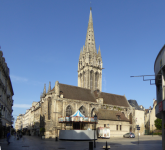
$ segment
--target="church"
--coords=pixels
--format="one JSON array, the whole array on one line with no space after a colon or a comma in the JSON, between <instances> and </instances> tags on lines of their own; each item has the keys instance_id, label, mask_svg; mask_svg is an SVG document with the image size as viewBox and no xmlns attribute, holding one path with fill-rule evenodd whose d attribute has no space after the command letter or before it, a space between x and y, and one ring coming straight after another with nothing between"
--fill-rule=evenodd
<instances>
[{"instance_id":1,"label":"church","mask_svg":"<svg viewBox=\"0 0 165 150\"><path fill-rule=\"evenodd\" d=\"M88 25L86 37L85 44L80 52L78 66L78 86L74 86L60 83L59 81L55 81L55 85L52 89L50 84L47 92L46 89L46 85L44 86L44 90L40 98L41 106L41 110L40 127L45 128L45 138L54 138L58 136L60 130L70 130L78 127L73 126L69 124L59 124L58 118L62 116L70 116L79 110L83 115L88 117L92 117L97 113L98 120L98 124L96 125L96 129L99 127L106 127L110 128L111 133L111 137L120 137L129 132L133 131L132 114L132 108L129 104L125 96L102 92L102 79L103 59L102 61L100 46L97 53L95 42L93 23L92 14L92 8L90 11ZM94 129L94 125L91 124L90 126L86 125L82 128L87 131L87 128Z\"/></svg>"}]
</instances>

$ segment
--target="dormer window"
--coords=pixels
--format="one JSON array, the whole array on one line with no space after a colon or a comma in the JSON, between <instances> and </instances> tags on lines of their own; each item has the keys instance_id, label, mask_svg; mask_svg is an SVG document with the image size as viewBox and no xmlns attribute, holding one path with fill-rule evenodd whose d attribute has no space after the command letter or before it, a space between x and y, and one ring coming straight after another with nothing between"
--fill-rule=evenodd
<instances>
[{"instance_id":1,"label":"dormer window","mask_svg":"<svg viewBox=\"0 0 165 150\"><path fill-rule=\"evenodd\" d=\"M120 121L120 115L116 115L118 121L119 119Z\"/></svg>"}]
</instances>

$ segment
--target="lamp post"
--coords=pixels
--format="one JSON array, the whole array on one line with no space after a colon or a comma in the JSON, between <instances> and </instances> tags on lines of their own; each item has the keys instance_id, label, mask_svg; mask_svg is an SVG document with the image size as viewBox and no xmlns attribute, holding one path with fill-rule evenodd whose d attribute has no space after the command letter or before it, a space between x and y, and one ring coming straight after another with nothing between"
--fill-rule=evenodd
<instances>
[{"instance_id":1,"label":"lamp post","mask_svg":"<svg viewBox=\"0 0 165 150\"><path fill-rule=\"evenodd\" d=\"M153 124L152 126L152 137L153 135Z\"/></svg>"},{"instance_id":2,"label":"lamp post","mask_svg":"<svg viewBox=\"0 0 165 150\"><path fill-rule=\"evenodd\" d=\"M95 139L95 135L96 125L97 115L95 113L94 117L95 123L94 136L94 148L96 148Z\"/></svg>"}]
</instances>

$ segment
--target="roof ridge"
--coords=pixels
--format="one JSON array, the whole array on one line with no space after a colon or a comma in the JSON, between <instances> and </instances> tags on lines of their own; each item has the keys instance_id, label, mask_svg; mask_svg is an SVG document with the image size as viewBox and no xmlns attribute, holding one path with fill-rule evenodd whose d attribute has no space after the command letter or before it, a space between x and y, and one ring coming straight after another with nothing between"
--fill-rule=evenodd
<instances>
[{"instance_id":1,"label":"roof ridge","mask_svg":"<svg viewBox=\"0 0 165 150\"><path fill-rule=\"evenodd\" d=\"M84 89L89 90L91 90L86 88L85 88L72 85L65 84L61 83L58 84L61 85L59 84L65 85L75 87Z\"/></svg>"},{"instance_id":2,"label":"roof ridge","mask_svg":"<svg viewBox=\"0 0 165 150\"><path fill-rule=\"evenodd\" d=\"M102 93L115 95L124 97L124 95L112 94L112 93L100 92Z\"/></svg>"}]
</instances>

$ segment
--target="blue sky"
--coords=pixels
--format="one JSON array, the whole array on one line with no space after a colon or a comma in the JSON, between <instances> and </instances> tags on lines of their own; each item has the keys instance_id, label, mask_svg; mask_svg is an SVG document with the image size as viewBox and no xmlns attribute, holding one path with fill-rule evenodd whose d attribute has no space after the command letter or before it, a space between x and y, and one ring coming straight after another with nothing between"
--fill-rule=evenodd
<instances>
[{"instance_id":1,"label":"blue sky","mask_svg":"<svg viewBox=\"0 0 165 150\"><path fill-rule=\"evenodd\" d=\"M76 0L63 1L49 0L7 0L9 1L1 0L0 3L0 43L5 59L10 70L10 75L13 87L14 93L13 97L14 101L13 113L14 117L25 112L27 108L31 105L33 101L39 101L41 92L43 92L45 82L48 90L49 80L53 89L56 79L61 83L77 86L77 77L78 61L81 48L85 43L90 7L90 1ZM154 75L154 62L157 55L160 50L165 43L165 21L164 16L165 12L164 8L165 4L164 0L155 1L155 0L133 0L122 1L110 0L106 1L92 0L92 10L96 47L98 51L100 45L103 63L103 67L102 90L104 92L121 95L125 95L128 100L133 99L137 100L138 104L148 108L153 105L153 98L156 98L156 87L148 82L143 82L142 78L129 78L133 75Z\"/></svg>"}]
</instances>

